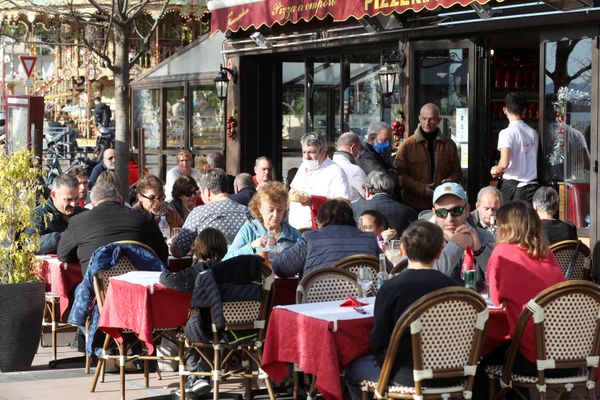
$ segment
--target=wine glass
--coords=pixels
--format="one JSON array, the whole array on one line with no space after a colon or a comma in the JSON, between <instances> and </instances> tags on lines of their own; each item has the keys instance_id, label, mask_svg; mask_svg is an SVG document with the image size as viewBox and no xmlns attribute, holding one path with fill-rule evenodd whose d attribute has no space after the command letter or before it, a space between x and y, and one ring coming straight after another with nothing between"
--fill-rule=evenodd
<instances>
[{"instance_id":1,"label":"wine glass","mask_svg":"<svg viewBox=\"0 0 600 400\"><path fill-rule=\"evenodd\" d=\"M361 286L362 292L362 297L365 298L367 291L373 283L374 277L371 268L367 267L359 267L357 274L357 283Z\"/></svg>"},{"instance_id":2,"label":"wine glass","mask_svg":"<svg viewBox=\"0 0 600 400\"><path fill-rule=\"evenodd\" d=\"M385 253L388 247L390 242L386 240L378 240L378 244L382 252Z\"/></svg>"},{"instance_id":3,"label":"wine glass","mask_svg":"<svg viewBox=\"0 0 600 400\"><path fill-rule=\"evenodd\" d=\"M399 240L391 240L389 246L388 245L387 250L389 253L390 257L396 257L400 256L401 250L401 241Z\"/></svg>"}]
</instances>

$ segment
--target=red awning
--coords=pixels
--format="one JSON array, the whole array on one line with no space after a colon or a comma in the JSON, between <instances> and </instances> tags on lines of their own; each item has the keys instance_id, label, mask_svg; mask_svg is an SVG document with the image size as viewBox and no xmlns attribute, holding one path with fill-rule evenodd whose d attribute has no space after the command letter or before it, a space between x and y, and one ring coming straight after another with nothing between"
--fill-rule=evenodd
<instances>
[{"instance_id":1,"label":"red awning","mask_svg":"<svg viewBox=\"0 0 600 400\"><path fill-rule=\"evenodd\" d=\"M441 7L446 8L456 5L466 6L475 2L482 4L486 3L490 0L210 0L207 5L211 13L211 31L233 31L244 30L250 27L258 28L262 26L270 27L276 23L281 25L301 21L308 21L314 18L321 20L330 15L336 21L344 21L352 17L358 19L365 16L374 16L380 14L388 15L393 12L400 13L410 10L416 12L426 9L431 10Z\"/></svg>"}]
</instances>

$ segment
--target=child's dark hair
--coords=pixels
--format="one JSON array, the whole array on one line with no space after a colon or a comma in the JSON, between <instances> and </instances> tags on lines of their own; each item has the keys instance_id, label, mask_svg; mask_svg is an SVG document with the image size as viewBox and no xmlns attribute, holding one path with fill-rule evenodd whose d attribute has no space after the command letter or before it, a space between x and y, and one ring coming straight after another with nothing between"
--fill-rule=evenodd
<instances>
[{"instance_id":1,"label":"child's dark hair","mask_svg":"<svg viewBox=\"0 0 600 400\"><path fill-rule=\"evenodd\" d=\"M374 224L378 227L383 227L385 230L390 228L390 224L388 218L384 214L377 210L367 210L362 212L358 220L361 227L362 225L362 216L369 216L373 218Z\"/></svg>"},{"instance_id":2,"label":"child's dark hair","mask_svg":"<svg viewBox=\"0 0 600 400\"><path fill-rule=\"evenodd\" d=\"M222 232L214 228L205 228L197 236L193 244L193 252L197 259L202 260L208 260L219 261L224 257L227 252L227 241Z\"/></svg>"},{"instance_id":3,"label":"child's dark hair","mask_svg":"<svg viewBox=\"0 0 600 400\"><path fill-rule=\"evenodd\" d=\"M526 107L526 101L522 94L515 92L511 92L513 93L508 93L505 97L504 102L505 100L505 106L510 113L516 115L521 116Z\"/></svg>"},{"instance_id":4,"label":"child's dark hair","mask_svg":"<svg viewBox=\"0 0 600 400\"><path fill-rule=\"evenodd\" d=\"M429 264L433 262L438 254L442 251L444 244L444 238L442 229L436 225L427 221L419 220L410 224L408 228L403 233L401 239L405 247L407 257L411 261Z\"/></svg>"}]
</instances>

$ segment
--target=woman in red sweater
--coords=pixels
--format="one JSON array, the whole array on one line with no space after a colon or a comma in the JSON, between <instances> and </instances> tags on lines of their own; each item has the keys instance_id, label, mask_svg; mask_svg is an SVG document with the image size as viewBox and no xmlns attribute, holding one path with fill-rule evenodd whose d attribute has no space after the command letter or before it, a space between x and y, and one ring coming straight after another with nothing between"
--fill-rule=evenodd
<instances>
[{"instance_id":1,"label":"woman in red sweater","mask_svg":"<svg viewBox=\"0 0 600 400\"><path fill-rule=\"evenodd\" d=\"M503 305L506 310L511 337L514 333L519 317L527 302L545 289L565 280L557 260L550 251L542 230L541 221L529 203L517 199L504 205L497 211L497 242L488 262L487 273L490 297L493 305ZM537 376L535 333L533 321L530 320L523 334L513 373ZM508 347L504 346L485 357L481 364L502 364ZM488 380L485 376L477 380L476 398L487 398L487 391L479 386ZM561 375L563 371L555 370L551 372ZM486 365L481 365L482 370Z\"/></svg>"}]
</instances>

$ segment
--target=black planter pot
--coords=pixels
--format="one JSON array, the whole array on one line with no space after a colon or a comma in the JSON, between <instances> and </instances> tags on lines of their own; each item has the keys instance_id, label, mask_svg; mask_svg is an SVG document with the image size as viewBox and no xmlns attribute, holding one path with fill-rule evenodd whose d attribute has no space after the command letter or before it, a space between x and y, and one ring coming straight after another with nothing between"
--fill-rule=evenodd
<instances>
[{"instance_id":1,"label":"black planter pot","mask_svg":"<svg viewBox=\"0 0 600 400\"><path fill-rule=\"evenodd\" d=\"M0 285L0 372L18 371L29 369L39 346L42 319L44 307L44 300L45 286L44 282L31 282L19 284Z\"/></svg>"}]
</instances>

